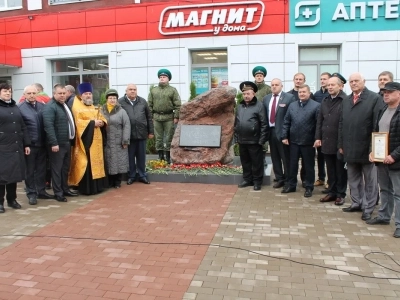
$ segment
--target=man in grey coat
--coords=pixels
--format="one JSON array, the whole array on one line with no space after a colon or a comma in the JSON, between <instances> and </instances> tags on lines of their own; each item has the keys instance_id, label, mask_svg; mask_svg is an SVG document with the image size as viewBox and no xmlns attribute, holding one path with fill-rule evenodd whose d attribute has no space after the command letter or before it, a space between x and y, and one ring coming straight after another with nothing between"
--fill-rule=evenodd
<instances>
[{"instance_id":1,"label":"man in grey coat","mask_svg":"<svg viewBox=\"0 0 400 300\"><path fill-rule=\"evenodd\" d=\"M133 84L128 84L125 95L118 100L122 108L127 112L131 125L130 145L128 146L129 160L129 171L127 184L130 185L136 180L145 184L151 184L147 177L146 168L146 152L147 138L154 138L154 127L152 117L147 103L145 99L137 95L137 86Z\"/></svg>"},{"instance_id":2,"label":"man in grey coat","mask_svg":"<svg viewBox=\"0 0 400 300\"><path fill-rule=\"evenodd\" d=\"M338 142L339 152L344 155L344 160L347 164L348 181L352 203L349 207L341 209L345 212L350 212L363 211L361 220L369 220L375 207L378 194L377 171L374 164L369 161L369 156L373 127L378 115L380 109L383 105L383 100L378 94L368 90L365 86L365 78L359 73L355 73L350 76L349 81L352 90L352 94L342 101L342 115L339 124L339 138Z\"/></svg>"},{"instance_id":3,"label":"man in grey coat","mask_svg":"<svg viewBox=\"0 0 400 300\"><path fill-rule=\"evenodd\" d=\"M267 122L269 126L269 142L273 169L275 176L276 182L273 186L273 188L280 188L284 186L287 180L288 175L289 153L289 146L282 143L281 134L282 136L282 129L285 115L290 104L295 101L295 97L292 95L282 91L283 87L281 79L274 78L271 82L272 93L265 96L263 102L266 112Z\"/></svg>"}]
</instances>

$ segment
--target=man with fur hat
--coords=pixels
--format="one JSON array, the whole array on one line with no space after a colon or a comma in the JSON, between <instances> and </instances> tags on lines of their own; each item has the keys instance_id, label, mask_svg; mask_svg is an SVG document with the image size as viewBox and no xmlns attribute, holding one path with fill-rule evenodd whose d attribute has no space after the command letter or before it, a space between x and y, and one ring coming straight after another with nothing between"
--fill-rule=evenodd
<instances>
[{"instance_id":1,"label":"man with fur hat","mask_svg":"<svg viewBox=\"0 0 400 300\"><path fill-rule=\"evenodd\" d=\"M263 101L263 98L267 95L271 93L271 87L264 82L267 72L266 68L262 66L257 66L253 68L252 72L253 76L255 79L255 83L258 89L255 95L256 97L259 101Z\"/></svg>"},{"instance_id":2,"label":"man with fur hat","mask_svg":"<svg viewBox=\"0 0 400 300\"><path fill-rule=\"evenodd\" d=\"M239 148L240 158L243 169L243 182L238 185L239 188L250 186L254 186L253 190L260 190L263 181L264 169L264 157L263 146L267 139L268 123L267 125L265 109L262 103L254 96L257 91L257 86L254 82L246 81L240 84L240 89L243 93L243 101L238 105L236 113L234 129L234 142L239 144Z\"/></svg>"},{"instance_id":3,"label":"man with fur hat","mask_svg":"<svg viewBox=\"0 0 400 300\"><path fill-rule=\"evenodd\" d=\"M72 161L69 176L69 184L73 186L78 186L78 189L81 194L90 195L96 194L101 192L106 188L108 184L105 172L104 154L105 138L106 133L105 128L107 122L105 118L93 104L93 88L90 83L84 82L79 85L78 89L80 97L76 97L73 103L72 110L76 126L76 133L75 144L72 151Z\"/></svg>"},{"instance_id":4,"label":"man with fur hat","mask_svg":"<svg viewBox=\"0 0 400 300\"><path fill-rule=\"evenodd\" d=\"M170 156L170 147L174 132L174 124L178 124L180 105L181 107L181 100L177 90L173 87L169 85L169 81L173 78L171 72L167 69L160 69L158 72L159 84L151 89L148 98L148 103L154 122L155 146L158 152L160 160L164 160L164 150L167 163L171 163ZM165 141L163 140L165 135Z\"/></svg>"}]
</instances>

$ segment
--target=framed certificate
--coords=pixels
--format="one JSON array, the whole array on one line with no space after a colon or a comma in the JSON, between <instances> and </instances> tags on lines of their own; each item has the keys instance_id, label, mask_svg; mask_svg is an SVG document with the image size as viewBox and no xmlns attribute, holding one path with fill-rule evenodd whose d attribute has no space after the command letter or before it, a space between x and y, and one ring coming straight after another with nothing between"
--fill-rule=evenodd
<instances>
[{"instance_id":1,"label":"framed certificate","mask_svg":"<svg viewBox=\"0 0 400 300\"><path fill-rule=\"evenodd\" d=\"M388 156L389 146L389 134L386 132L376 132L372 133L372 156L375 162L383 162L386 156Z\"/></svg>"}]
</instances>

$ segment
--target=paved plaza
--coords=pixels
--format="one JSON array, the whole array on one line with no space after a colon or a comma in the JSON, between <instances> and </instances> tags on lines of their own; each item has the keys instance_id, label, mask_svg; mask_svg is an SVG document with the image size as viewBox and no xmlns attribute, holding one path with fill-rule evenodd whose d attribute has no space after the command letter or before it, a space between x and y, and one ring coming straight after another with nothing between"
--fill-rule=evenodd
<instances>
[{"instance_id":1,"label":"paved plaza","mask_svg":"<svg viewBox=\"0 0 400 300\"><path fill-rule=\"evenodd\" d=\"M363 256L369 252L382 251L400 262L400 239L393 238L394 224L387 226L368 226L361 219L361 213L344 213L332 203L320 203L321 189L317 187L312 198L304 198L302 187L295 193L283 194L269 186L257 192L250 188L239 189L231 185L153 183L149 185L135 183L117 190L111 189L97 196L70 198L68 203L59 203L53 200L39 200L38 206L29 206L20 183L18 199L23 206L22 210L7 209L0 217L2 232L0 239L0 299L8 300L17 299L41 300L60 299L64 300L127 299L131 300L194 299L220 300L269 299L400 299L400 278L399 274L368 261ZM400 272L400 266L383 254L370 254L369 259ZM394 278L384 279L361 277L355 274L372 277ZM338 270L352 272L352 275Z\"/></svg>"}]
</instances>

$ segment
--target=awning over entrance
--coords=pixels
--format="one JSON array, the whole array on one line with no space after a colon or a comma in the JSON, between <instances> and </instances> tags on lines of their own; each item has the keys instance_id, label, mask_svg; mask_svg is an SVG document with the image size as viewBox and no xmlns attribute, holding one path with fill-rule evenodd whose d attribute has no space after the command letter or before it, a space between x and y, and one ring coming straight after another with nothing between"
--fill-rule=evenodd
<instances>
[{"instance_id":1,"label":"awning over entrance","mask_svg":"<svg viewBox=\"0 0 400 300\"><path fill-rule=\"evenodd\" d=\"M0 44L0 68L9 67L22 67L21 51L22 50L17 48Z\"/></svg>"}]
</instances>

